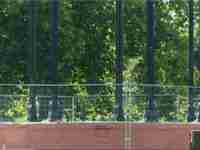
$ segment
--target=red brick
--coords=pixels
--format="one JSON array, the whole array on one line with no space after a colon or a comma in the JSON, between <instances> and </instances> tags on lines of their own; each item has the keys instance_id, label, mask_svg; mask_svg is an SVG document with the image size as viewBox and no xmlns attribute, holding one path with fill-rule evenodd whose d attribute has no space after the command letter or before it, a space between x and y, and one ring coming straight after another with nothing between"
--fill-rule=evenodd
<instances>
[{"instance_id":1,"label":"red brick","mask_svg":"<svg viewBox=\"0 0 200 150\"><path fill-rule=\"evenodd\" d=\"M153 124L148 123L126 124L119 123L107 124L92 124L81 123L77 124L26 124L22 125L10 124L4 124L0 125L0 150L3 144L5 144L7 148L28 148L48 150L71 150L69 149L76 150L81 149L90 150L116 150L118 149L123 150L125 146L125 127L131 131L131 141L128 146L135 150L153 150L157 149L162 150L189 150L190 138L191 129L192 130L200 129L200 124L161 124L157 123Z\"/></svg>"}]
</instances>

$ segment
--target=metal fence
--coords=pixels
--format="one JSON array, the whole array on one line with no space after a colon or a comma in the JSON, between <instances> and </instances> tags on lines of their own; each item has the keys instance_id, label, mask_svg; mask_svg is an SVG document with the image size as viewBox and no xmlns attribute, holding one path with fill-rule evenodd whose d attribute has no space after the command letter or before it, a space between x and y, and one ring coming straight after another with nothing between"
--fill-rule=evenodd
<instances>
[{"instance_id":1,"label":"metal fence","mask_svg":"<svg viewBox=\"0 0 200 150\"><path fill-rule=\"evenodd\" d=\"M117 121L116 116L117 113L116 98L114 93L116 85L112 84L100 85L13 85L0 85L0 121L23 122L30 121L39 122L52 121L75 122L93 122L97 121L112 122ZM155 86L146 85L124 84L123 87L123 113L125 120L123 121L143 122L148 121L147 116L153 113L156 119L153 121L162 122L187 122L188 106L188 86L169 86L153 85ZM200 87L193 87L193 111L195 112L196 120L199 120L200 102ZM149 88L153 88L155 95L153 96L154 100L154 110L151 110L151 105L149 105L149 97L147 92Z\"/></svg>"},{"instance_id":2,"label":"metal fence","mask_svg":"<svg viewBox=\"0 0 200 150\"><path fill-rule=\"evenodd\" d=\"M173 32L182 25L179 23L174 27L173 25L178 19L173 16L175 8L170 7L181 1L171 1L142 0L140 5L137 6L137 2L121 0L105 1L92 0L75 0L69 1L64 5L65 1L59 0L40 1L30 0L23 0L19 2L15 1L2 3L1 9L1 13L2 22L6 22L2 25L2 42L1 47L2 51L1 74L1 82L5 81L15 83L19 81L33 84L38 83L51 83L55 84L59 81L65 83L75 81L75 82L96 83L110 81L114 79L118 85L75 85L1 85L0 89L2 102L2 108L0 112L3 120L13 120L13 118L27 119L31 121L52 120L64 120L68 121L87 120L126 120L139 121L143 120L152 121L187 121L193 121L199 114L194 115L194 109L197 113L198 95L198 87L193 87L194 83L194 59L193 55L195 46L194 39L194 32L198 32L194 24L197 24L198 15L194 17L196 10L195 3L191 0L180 5L180 12L188 12L188 17L180 17L187 26L181 26L183 31L174 35ZM177 72L177 76L181 76L179 82L175 82L178 77L167 83L186 83L189 85L184 87L160 86L154 85L157 81L163 79L156 79L157 71L154 66L157 58L155 53L160 53L160 58L165 50L170 52L166 57L171 56L163 62L159 61L161 70ZM120 85L123 83L124 64L123 56L127 56L132 60L142 61L139 64L139 71L133 67L128 73L132 77L132 71L141 74L136 79L131 77L127 80L133 80L137 82L147 83L148 85ZM171 53L177 52L183 54L183 50L188 51L188 55L184 54L188 59L179 59L180 55L175 55L179 61L179 65L184 62L188 62L187 68L177 71L172 67L166 67L165 62L172 59ZM161 21L168 16L174 21L169 25L174 28L171 33L166 27L167 39L163 39L161 35L164 35L162 30L162 23L170 21L169 20ZM157 6L162 5L172 8L166 12L160 11ZM184 34L188 34L188 39L181 40L176 38ZM171 49L168 46L168 37L170 41L177 41ZM14 10L15 7L21 10L8 13L8 10ZM7 26L12 24L16 22L13 26L13 32ZM166 79L173 78L174 72L170 75L166 76ZM76 75L81 72L84 72L77 80ZM102 15L104 7L109 11ZM178 61L173 61L167 65L174 65ZM91 53L87 53L89 49L94 49ZM136 23L137 18L141 18L140 22ZM105 26L105 29L99 30L100 28ZM108 71L109 77L105 77ZM164 80L158 83L166 83ZM188 73L187 78L184 72ZM109 4L107 8L103 6ZM101 33L105 30L105 35ZM165 48L160 48L165 44ZM163 24L167 27L169 24ZM66 33L62 31L70 31ZM94 55L95 59L91 59ZM102 70L97 74L98 70ZM94 39L91 44L91 39ZM81 12L82 9L86 11Z\"/></svg>"}]
</instances>

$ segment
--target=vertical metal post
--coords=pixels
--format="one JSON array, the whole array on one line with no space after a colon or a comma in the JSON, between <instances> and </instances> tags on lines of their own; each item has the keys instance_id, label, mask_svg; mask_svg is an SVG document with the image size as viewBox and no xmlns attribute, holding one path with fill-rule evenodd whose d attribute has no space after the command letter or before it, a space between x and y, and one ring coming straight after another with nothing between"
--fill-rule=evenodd
<instances>
[{"instance_id":1,"label":"vertical metal post","mask_svg":"<svg viewBox=\"0 0 200 150\"><path fill-rule=\"evenodd\" d=\"M189 39L188 56L188 86L189 84L188 93L188 119L187 117L188 122L194 121L195 119L195 117L193 105L193 90L192 86L194 85L193 80L193 53L194 41L193 43L194 39L194 13L193 6L194 8L193 0L189 0L188 2L189 6Z\"/></svg>"},{"instance_id":2,"label":"vertical metal post","mask_svg":"<svg viewBox=\"0 0 200 150\"><path fill-rule=\"evenodd\" d=\"M49 60L48 58L49 64L48 68L49 70L49 82L55 84L57 81L57 52L56 52L58 48L58 18L59 4L59 0L50 0L50 36L51 44L49 52Z\"/></svg>"},{"instance_id":3,"label":"vertical metal post","mask_svg":"<svg viewBox=\"0 0 200 150\"><path fill-rule=\"evenodd\" d=\"M154 0L146 0L146 6L147 24L147 41L146 60L146 83L150 86L146 87L147 91L146 90L148 97L147 95L148 104L146 114L146 120L151 122L152 121L156 121L157 119L155 104L154 89L153 84L155 83L155 79L154 72L155 71L154 66L154 58L155 40L155 4Z\"/></svg>"},{"instance_id":4,"label":"vertical metal post","mask_svg":"<svg viewBox=\"0 0 200 150\"><path fill-rule=\"evenodd\" d=\"M37 27L37 1L33 0L29 0L28 8L30 13L29 15L30 31L30 44L29 59L29 63L28 67L29 73L29 79L32 84L36 83L37 77L37 68L36 70L37 62ZM37 121L36 106L35 92L35 88L34 87L30 87L30 95L28 111L29 113L28 120L31 121Z\"/></svg>"},{"instance_id":5,"label":"vertical metal post","mask_svg":"<svg viewBox=\"0 0 200 150\"><path fill-rule=\"evenodd\" d=\"M72 122L74 122L76 118L75 113L75 97L73 95L72 100Z\"/></svg>"},{"instance_id":6,"label":"vertical metal post","mask_svg":"<svg viewBox=\"0 0 200 150\"><path fill-rule=\"evenodd\" d=\"M123 33L123 6L124 0L116 0L116 100L117 108L116 106L117 112L117 119L118 121L122 121L124 120L123 103L123 52L124 48Z\"/></svg>"},{"instance_id":7,"label":"vertical metal post","mask_svg":"<svg viewBox=\"0 0 200 150\"><path fill-rule=\"evenodd\" d=\"M49 79L50 83L55 84L56 84L58 80L57 63L57 52L56 52L58 49L58 30L59 6L59 0L50 0L50 15L51 21L50 19L51 29L51 45L49 53ZM51 112L52 110L51 116L51 120L53 121L58 119L58 104L57 91L57 87L53 87L52 92L53 96L52 97L52 105Z\"/></svg>"}]
</instances>

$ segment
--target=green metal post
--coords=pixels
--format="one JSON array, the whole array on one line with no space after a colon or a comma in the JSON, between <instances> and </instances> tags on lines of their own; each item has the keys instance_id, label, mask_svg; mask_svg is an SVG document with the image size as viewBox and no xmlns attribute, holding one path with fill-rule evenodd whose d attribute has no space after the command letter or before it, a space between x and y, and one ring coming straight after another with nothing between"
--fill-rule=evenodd
<instances>
[{"instance_id":1,"label":"green metal post","mask_svg":"<svg viewBox=\"0 0 200 150\"><path fill-rule=\"evenodd\" d=\"M150 122L158 120L157 119L157 115L155 105L154 89L153 85L155 84L155 78L154 71L155 73L154 62L155 64L154 60L155 42L155 1L153 0L146 0L147 26L147 41L146 60L146 75L145 73L146 79L146 84L150 85L148 87L144 87L146 88L148 104L146 114L145 113L146 120Z\"/></svg>"},{"instance_id":2,"label":"green metal post","mask_svg":"<svg viewBox=\"0 0 200 150\"><path fill-rule=\"evenodd\" d=\"M188 119L187 117L188 122L194 121L195 119L194 109L193 104L193 90L192 86L194 86L193 79L193 57L194 59L193 55L194 41L194 13L193 6L194 8L193 0L189 0L188 2L189 6L189 39L188 56L188 83L189 87L188 92Z\"/></svg>"},{"instance_id":3,"label":"green metal post","mask_svg":"<svg viewBox=\"0 0 200 150\"><path fill-rule=\"evenodd\" d=\"M28 67L29 73L29 82L32 84L36 83L37 77L37 67L36 69L37 63L37 1L33 0L29 0L28 8L30 13L29 15L30 31L30 44L29 59L29 63ZM36 106L35 92L35 88L34 87L30 87L30 94L29 105L28 109L29 113L28 120L31 121L37 121Z\"/></svg>"},{"instance_id":4,"label":"green metal post","mask_svg":"<svg viewBox=\"0 0 200 150\"><path fill-rule=\"evenodd\" d=\"M122 121L124 120L123 103L123 53L124 49L123 32L123 27L124 29L123 22L123 8L124 0L116 0L116 58L117 56L116 61L116 100L117 108L116 106L117 112L117 119L118 121Z\"/></svg>"}]
</instances>

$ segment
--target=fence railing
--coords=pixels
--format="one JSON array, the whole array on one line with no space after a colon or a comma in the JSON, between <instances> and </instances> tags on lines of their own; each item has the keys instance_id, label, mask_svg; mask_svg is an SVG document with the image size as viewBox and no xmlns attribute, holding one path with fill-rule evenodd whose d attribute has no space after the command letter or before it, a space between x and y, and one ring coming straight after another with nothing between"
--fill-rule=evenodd
<instances>
[{"instance_id":1,"label":"fence railing","mask_svg":"<svg viewBox=\"0 0 200 150\"><path fill-rule=\"evenodd\" d=\"M34 121L38 122L43 121L56 121L58 120L66 122L98 121L116 121L116 115L117 109L116 104L115 89L116 85L112 84L101 84L91 85L87 84L79 85L30 85L0 84L0 121L23 122L30 121ZM157 118L153 121L166 122L186 122L187 120L189 104L188 101L188 86L172 86L150 85L123 84L123 113L125 121L144 122L149 114L153 114ZM193 92L192 97L193 102L192 105L196 120L199 120L200 104L200 87L191 87ZM153 104L149 105L149 89L153 90ZM151 105L154 106L152 111Z\"/></svg>"}]
</instances>

